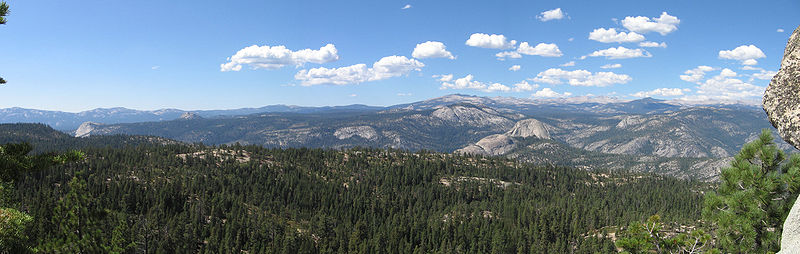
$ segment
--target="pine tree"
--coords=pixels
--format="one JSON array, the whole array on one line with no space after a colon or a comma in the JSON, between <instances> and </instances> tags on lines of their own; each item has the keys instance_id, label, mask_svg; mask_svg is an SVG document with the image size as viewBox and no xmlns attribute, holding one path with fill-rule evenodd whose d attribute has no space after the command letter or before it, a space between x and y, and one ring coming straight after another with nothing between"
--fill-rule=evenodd
<instances>
[{"instance_id":1,"label":"pine tree","mask_svg":"<svg viewBox=\"0 0 800 254\"><path fill-rule=\"evenodd\" d=\"M703 211L703 216L709 221L716 224L717 246L721 247L724 252L743 253L763 253L780 250L780 238L782 230L782 224L796 198L797 190L800 185L800 174L798 170L800 163L800 156L792 156L786 163L784 153L777 148L769 131L765 129L757 140L745 145L728 168L724 168L721 173L721 182L717 191L706 193Z\"/></svg>"},{"instance_id":2,"label":"pine tree","mask_svg":"<svg viewBox=\"0 0 800 254\"><path fill-rule=\"evenodd\" d=\"M75 175L69 183L69 190L65 197L58 201L58 204L55 209L53 218L54 224L60 226L57 232L43 248L46 252L53 253L97 253L102 252L102 246L100 241L102 234L96 225L99 220L103 218L104 212L97 209L95 200L88 191L86 181Z\"/></svg>"}]
</instances>

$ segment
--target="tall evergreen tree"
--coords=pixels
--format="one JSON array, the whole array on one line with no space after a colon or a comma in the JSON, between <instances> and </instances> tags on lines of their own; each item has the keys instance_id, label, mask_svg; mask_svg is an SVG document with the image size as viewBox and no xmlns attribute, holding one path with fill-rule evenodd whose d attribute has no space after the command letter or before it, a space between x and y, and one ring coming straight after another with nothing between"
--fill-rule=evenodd
<instances>
[{"instance_id":1,"label":"tall evergreen tree","mask_svg":"<svg viewBox=\"0 0 800 254\"><path fill-rule=\"evenodd\" d=\"M100 241L101 233L96 225L103 215L104 212L97 208L94 198L89 194L86 181L75 175L69 183L69 190L65 197L60 200L54 211L53 221L59 228L51 240L42 247L45 251L51 253L100 253L103 249Z\"/></svg>"},{"instance_id":2,"label":"tall evergreen tree","mask_svg":"<svg viewBox=\"0 0 800 254\"><path fill-rule=\"evenodd\" d=\"M703 210L703 216L717 226L718 246L722 248L724 252L741 253L763 253L780 250L780 238L782 230L782 224L796 198L798 187L800 187L800 173L797 168L800 164L800 156L792 156L787 162L783 152L777 148L769 131L764 129L758 139L744 146L729 167L722 170L721 175L721 182L717 191L707 193Z\"/></svg>"}]
</instances>

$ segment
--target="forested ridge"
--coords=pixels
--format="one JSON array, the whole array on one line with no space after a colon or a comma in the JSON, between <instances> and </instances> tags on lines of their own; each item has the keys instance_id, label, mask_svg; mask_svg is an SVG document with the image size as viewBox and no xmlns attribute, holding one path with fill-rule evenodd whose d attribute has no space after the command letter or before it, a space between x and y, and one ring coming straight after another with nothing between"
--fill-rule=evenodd
<instances>
[{"instance_id":1,"label":"forested ridge","mask_svg":"<svg viewBox=\"0 0 800 254\"><path fill-rule=\"evenodd\" d=\"M653 175L631 175L616 173L594 173L561 167L535 167L506 159L463 156L426 152L359 148L347 150L299 149L270 149L257 146L212 146L177 144L141 144L137 146L84 148L85 161L29 173L17 181L12 204L35 218L27 230L29 245L40 251L54 251L67 245L86 251L134 253L226 253L237 252L260 253L332 252L393 253L433 252L450 253L587 253L615 251L612 240L589 236L594 230L641 220L653 214L661 214L663 221L690 223L699 219L703 199L696 184Z\"/></svg>"}]
</instances>

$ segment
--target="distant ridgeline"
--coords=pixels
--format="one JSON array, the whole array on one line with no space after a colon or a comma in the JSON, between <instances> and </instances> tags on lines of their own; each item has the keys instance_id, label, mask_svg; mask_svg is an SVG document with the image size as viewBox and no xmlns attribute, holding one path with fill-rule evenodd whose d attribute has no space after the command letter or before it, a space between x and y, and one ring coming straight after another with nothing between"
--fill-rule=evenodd
<instances>
[{"instance_id":1,"label":"distant ridgeline","mask_svg":"<svg viewBox=\"0 0 800 254\"><path fill-rule=\"evenodd\" d=\"M743 144L756 138L763 128L773 129L760 108L741 105L678 105L648 98L632 101L538 101L514 98L451 95L414 103L384 107L353 106L324 108L272 107L244 110L186 112L182 111L146 112L118 110L113 114L105 111L82 115L98 115L99 119L119 119L125 115L157 114L161 120L127 123L107 123L85 122L73 134L82 137L122 134L162 137L178 141L211 145L251 144L278 148L342 148L365 147L406 149L411 151L426 150L448 153L456 151L473 154L504 156L542 165L564 165L590 170L621 170L658 173L681 178L709 181L717 179L720 168L726 165ZM781 140L777 140L781 149L797 151ZM253 112L258 113L242 115L217 115L225 112L230 114ZM4 117L0 110L0 121Z\"/></svg>"},{"instance_id":2,"label":"distant ridgeline","mask_svg":"<svg viewBox=\"0 0 800 254\"><path fill-rule=\"evenodd\" d=\"M0 125L1 141L30 141L37 146L57 149L80 148L86 153L87 161L28 174L17 182L14 204L35 218L27 230L31 245L47 248L63 243L63 239L85 239L74 243L87 252L99 251L184 253L189 252L214 253L338 253L342 252L387 253L460 252L480 253L499 252L607 253L616 251L609 235L619 226L659 213L663 221L692 225L700 216L704 185L661 176L595 172L563 167L540 167L500 157L467 156L420 151L415 153L393 149L363 149L330 150L299 148L280 149L255 146L219 146L189 145L151 137L110 136L76 139L40 125L23 125ZM67 211L83 211L74 216Z\"/></svg>"}]
</instances>

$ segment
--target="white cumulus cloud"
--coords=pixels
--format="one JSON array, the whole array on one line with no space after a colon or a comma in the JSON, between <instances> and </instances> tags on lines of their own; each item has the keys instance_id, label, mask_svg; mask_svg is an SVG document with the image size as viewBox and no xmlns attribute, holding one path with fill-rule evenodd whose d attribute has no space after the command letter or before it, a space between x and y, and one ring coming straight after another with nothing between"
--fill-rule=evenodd
<instances>
[{"instance_id":1,"label":"white cumulus cloud","mask_svg":"<svg viewBox=\"0 0 800 254\"><path fill-rule=\"evenodd\" d=\"M752 74L752 77L756 79L765 80L770 80L778 73L774 71L769 71L761 69L759 73L756 73Z\"/></svg>"},{"instance_id":2,"label":"white cumulus cloud","mask_svg":"<svg viewBox=\"0 0 800 254\"><path fill-rule=\"evenodd\" d=\"M412 57L420 59L429 58L444 58L455 59L452 53L446 50L446 46L442 42L434 41L428 41L423 43L417 44L412 53Z\"/></svg>"},{"instance_id":3,"label":"white cumulus cloud","mask_svg":"<svg viewBox=\"0 0 800 254\"><path fill-rule=\"evenodd\" d=\"M544 22L552 20L557 20L562 19L566 16L564 12L559 8L558 8L550 10L540 13L537 17L540 21Z\"/></svg>"},{"instance_id":4,"label":"white cumulus cloud","mask_svg":"<svg viewBox=\"0 0 800 254\"><path fill-rule=\"evenodd\" d=\"M580 70L568 71L556 68L552 68L545 71L538 73L536 77L532 79L532 81L550 84L560 84L567 83L573 86L581 86L604 87L616 84L624 84L629 82L633 79L625 74L618 74L611 72L599 72L593 73L586 70Z\"/></svg>"},{"instance_id":5,"label":"white cumulus cloud","mask_svg":"<svg viewBox=\"0 0 800 254\"><path fill-rule=\"evenodd\" d=\"M666 48L667 46L668 45L664 42L661 42L661 43L649 41L644 41L646 42L640 42L639 45L641 47L657 47Z\"/></svg>"},{"instance_id":6,"label":"white cumulus cloud","mask_svg":"<svg viewBox=\"0 0 800 254\"><path fill-rule=\"evenodd\" d=\"M784 32L784 29L779 28L775 31L780 33Z\"/></svg>"},{"instance_id":7,"label":"white cumulus cloud","mask_svg":"<svg viewBox=\"0 0 800 254\"><path fill-rule=\"evenodd\" d=\"M563 64L562 64L558 66L564 67L568 67L575 66L576 62L574 61L571 61L567 62Z\"/></svg>"},{"instance_id":8,"label":"white cumulus cloud","mask_svg":"<svg viewBox=\"0 0 800 254\"><path fill-rule=\"evenodd\" d=\"M550 88L544 88L541 90L537 91L533 94L532 95L533 97L542 98L555 98L566 97L572 95L571 93L567 92L562 93L558 93L554 91Z\"/></svg>"},{"instance_id":9,"label":"white cumulus cloud","mask_svg":"<svg viewBox=\"0 0 800 254\"><path fill-rule=\"evenodd\" d=\"M295 79L301 81L301 85L306 86L324 84L345 85L386 79L407 74L413 71L420 71L424 64L414 59L410 59L403 56L387 56L374 63L370 69L364 64L359 64L337 68L314 68L307 70L302 70L295 74Z\"/></svg>"},{"instance_id":10,"label":"white cumulus cloud","mask_svg":"<svg viewBox=\"0 0 800 254\"><path fill-rule=\"evenodd\" d=\"M500 60L502 60L507 57L510 58L516 58L514 59L521 58L522 56L522 55L515 51L503 51L505 52L500 52L494 55Z\"/></svg>"},{"instance_id":11,"label":"white cumulus cloud","mask_svg":"<svg viewBox=\"0 0 800 254\"><path fill-rule=\"evenodd\" d=\"M720 74L709 79L700 84L697 89L697 95L693 97L687 97L687 99L702 100L724 100L729 101L750 100L754 100L762 96L765 88L763 87L754 85L735 78L736 73L728 69L723 69Z\"/></svg>"},{"instance_id":12,"label":"white cumulus cloud","mask_svg":"<svg viewBox=\"0 0 800 254\"><path fill-rule=\"evenodd\" d=\"M509 70L513 71L517 71L521 69L521 66L519 65L514 65L510 67Z\"/></svg>"},{"instance_id":13,"label":"white cumulus cloud","mask_svg":"<svg viewBox=\"0 0 800 254\"><path fill-rule=\"evenodd\" d=\"M243 65L248 65L253 69L277 69L288 65L301 66L306 63L316 63L318 64L332 62L339 59L338 52L333 44L328 44L318 50L306 49L296 51L292 51L283 46L260 46L254 45L241 49L232 56L228 58L228 62L220 65L221 71L240 71Z\"/></svg>"},{"instance_id":14,"label":"white cumulus cloud","mask_svg":"<svg viewBox=\"0 0 800 254\"><path fill-rule=\"evenodd\" d=\"M531 47L527 42L522 42L517 49L517 53L528 55L536 55L546 57L559 57L563 55L556 44L539 43L535 47Z\"/></svg>"},{"instance_id":15,"label":"white cumulus cloud","mask_svg":"<svg viewBox=\"0 0 800 254\"><path fill-rule=\"evenodd\" d=\"M661 16L656 18L650 18L642 16L633 17L629 16L623 19L621 23L624 27L630 31L642 34L650 32L656 32L662 35L666 35L677 30L677 25L681 22L678 18L670 15L666 12L662 12Z\"/></svg>"},{"instance_id":16,"label":"white cumulus cloud","mask_svg":"<svg viewBox=\"0 0 800 254\"><path fill-rule=\"evenodd\" d=\"M510 40L503 35L493 34L474 33L470 37L465 43L466 45L476 47L498 49L507 49L514 48L516 41L514 40Z\"/></svg>"},{"instance_id":17,"label":"white cumulus cloud","mask_svg":"<svg viewBox=\"0 0 800 254\"><path fill-rule=\"evenodd\" d=\"M514 87L512 90L516 92L527 91L531 91L539 87L539 85L537 84L530 84L526 81L522 81L513 85Z\"/></svg>"},{"instance_id":18,"label":"white cumulus cloud","mask_svg":"<svg viewBox=\"0 0 800 254\"><path fill-rule=\"evenodd\" d=\"M602 28L599 28L594 30L590 33L588 38L599 42L608 43L614 43L612 42L622 43L637 42L642 41L646 38L642 35L634 32L617 32L615 28L606 29Z\"/></svg>"},{"instance_id":19,"label":"white cumulus cloud","mask_svg":"<svg viewBox=\"0 0 800 254\"><path fill-rule=\"evenodd\" d=\"M659 96L668 97L683 96L685 91L689 93L690 89L683 88L685 89L675 88L660 88L650 91L642 91L632 94L632 96L637 97L648 97Z\"/></svg>"},{"instance_id":20,"label":"white cumulus cloud","mask_svg":"<svg viewBox=\"0 0 800 254\"><path fill-rule=\"evenodd\" d=\"M413 7L409 4L407 4L400 9L404 10L409 9Z\"/></svg>"},{"instance_id":21,"label":"white cumulus cloud","mask_svg":"<svg viewBox=\"0 0 800 254\"><path fill-rule=\"evenodd\" d=\"M743 61L742 60L742 65L750 66L755 65L759 64L758 63L758 61L754 59L748 59Z\"/></svg>"},{"instance_id":22,"label":"white cumulus cloud","mask_svg":"<svg viewBox=\"0 0 800 254\"><path fill-rule=\"evenodd\" d=\"M719 58L726 59L742 61L742 64L747 65L752 65L757 64L756 59L767 57L759 48L754 45L743 45L731 50L725 50L719 51Z\"/></svg>"},{"instance_id":23,"label":"white cumulus cloud","mask_svg":"<svg viewBox=\"0 0 800 254\"><path fill-rule=\"evenodd\" d=\"M714 70L714 68L709 66L699 66L695 68L688 70L683 73L686 75L680 75L680 79L689 82L697 83L704 78L706 72L709 72Z\"/></svg>"},{"instance_id":24,"label":"white cumulus cloud","mask_svg":"<svg viewBox=\"0 0 800 254\"><path fill-rule=\"evenodd\" d=\"M616 48L610 48L593 52L587 56L594 57L605 57L608 59L624 59L628 58L649 57L653 56L645 50L641 49L630 49L620 46Z\"/></svg>"},{"instance_id":25,"label":"white cumulus cloud","mask_svg":"<svg viewBox=\"0 0 800 254\"><path fill-rule=\"evenodd\" d=\"M449 77L450 80L438 79L444 83L442 83L440 89L444 90L449 89L469 89L478 90L486 92L507 92L512 89L507 86L503 85L499 83L493 83L489 84L475 80L473 80L474 76L470 74L466 75L465 77L452 80L452 73L447 75L439 75L442 77Z\"/></svg>"},{"instance_id":26,"label":"white cumulus cloud","mask_svg":"<svg viewBox=\"0 0 800 254\"><path fill-rule=\"evenodd\" d=\"M440 75L433 75L433 78L438 78L436 79L442 82L448 82L452 80L454 76L452 75L454 74L444 74Z\"/></svg>"},{"instance_id":27,"label":"white cumulus cloud","mask_svg":"<svg viewBox=\"0 0 800 254\"><path fill-rule=\"evenodd\" d=\"M618 68L622 67L622 65L618 63L614 64L607 64L600 67L600 68L607 69L611 69Z\"/></svg>"}]
</instances>

